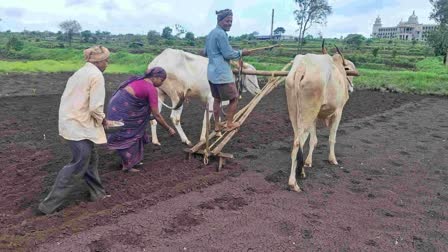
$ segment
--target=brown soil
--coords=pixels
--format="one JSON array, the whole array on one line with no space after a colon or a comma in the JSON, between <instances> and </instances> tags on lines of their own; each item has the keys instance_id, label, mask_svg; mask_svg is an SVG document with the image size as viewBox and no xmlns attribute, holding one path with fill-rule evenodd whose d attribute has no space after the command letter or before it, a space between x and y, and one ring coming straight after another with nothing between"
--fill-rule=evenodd
<instances>
[{"instance_id":1,"label":"brown soil","mask_svg":"<svg viewBox=\"0 0 448 252\"><path fill-rule=\"evenodd\" d=\"M216 161L205 167L199 158L186 161L179 138L170 138L162 130L160 136L162 147L146 146L144 166L139 174L125 174L119 171L119 158L113 153L100 145L100 175L111 197L99 202L88 202L87 190L81 186L62 210L49 216L37 215L36 205L48 192L57 173L70 158L70 151L57 135L57 118L59 99L69 74L12 74L0 76L0 158L2 162L0 183L2 187L0 206L0 250L29 251L278 251L310 250L443 251L448 249L448 154L448 100L444 98L357 90L352 95L344 111L343 120L339 128L336 149L340 165L332 166L326 162L328 130L319 128L319 145L315 151L313 167L307 170L308 179L298 181L304 192L297 193L286 190L289 173L292 130L288 119L283 86L276 89L260 103L248 120L224 150L236 155L219 173L215 171ZM202 113L200 103L193 101L184 108L183 127L191 139L198 139ZM126 75L106 75L106 81L109 94ZM241 103L247 103L250 97L245 97Z\"/></svg>"}]
</instances>

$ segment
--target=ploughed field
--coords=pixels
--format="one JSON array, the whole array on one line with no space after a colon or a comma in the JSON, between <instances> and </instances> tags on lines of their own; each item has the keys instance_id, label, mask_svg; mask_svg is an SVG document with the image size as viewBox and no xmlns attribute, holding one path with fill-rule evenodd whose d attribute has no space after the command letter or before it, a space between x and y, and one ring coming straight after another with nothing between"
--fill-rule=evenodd
<instances>
[{"instance_id":1,"label":"ploughed field","mask_svg":"<svg viewBox=\"0 0 448 252\"><path fill-rule=\"evenodd\" d=\"M216 172L217 161L204 166L200 157L186 161L179 137L169 138L164 130L158 130L162 146L146 145L144 165L139 174L126 174L120 171L119 157L103 146L99 146L100 160L100 175L107 190L111 197L98 202L88 202L87 190L80 188L63 210L48 216L37 215L36 208L39 201L48 193L57 173L70 159L69 149L59 137L57 124L59 100L69 74L16 74L2 75L0 79L0 186L0 250L59 251L270 251L319 250L442 251L448 249L448 98L355 90L346 106L337 136L336 150L339 166L332 166L327 163L328 130L321 127L318 131L319 142L314 154L313 168L307 169L307 179L298 181L304 191L300 193L291 192L287 188L290 165L290 153L293 133L287 114L285 92L282 85L263 99L224 151L235 155L235 159L228 162L220 173ZM197 101L193 100L183 108L183 128L192 141L198 141L204 107ZM105 74L108 94L128 76ZM251 99L248 93L241 102L240 107ZM168 119L169 112L165 109L163 113Z\"/></svg>"}]
</instances>

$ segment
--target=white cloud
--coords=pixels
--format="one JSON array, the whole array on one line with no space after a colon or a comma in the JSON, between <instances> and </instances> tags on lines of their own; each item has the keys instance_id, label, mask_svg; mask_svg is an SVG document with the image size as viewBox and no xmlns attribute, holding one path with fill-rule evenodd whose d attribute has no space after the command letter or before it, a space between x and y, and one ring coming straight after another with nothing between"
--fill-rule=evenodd
<instances>
[{"instance_id":1,"label":"white cloud","mask_svg":"<svg viewBox=\"0 0 448 252\"><path fill-rule=\"evenodd\" d=\"M230 8L234 11L234 24L229 35L234 36L255 31L261 34L269 34L271 25L271 9L275 9L274 29L279 26L286 28L286 34L295 34L297 26L292 13L296 6L292 0L247 0L243 1L231 0L193 0L189 1L167 0L154 0L150 1L132 0L22 0L18 1L0 1L0 8L0 29L18 31L25 29L32 30L46 30L57 31L59 22L71 19L75 19L81 24L83 29L109 31L113 33L137 33L144 34L150 30L162 31L163 27L168 26L172 27L176 24L180 24L197 36L206 35L216 24L215 10ZM417 0L366 0L362 2L355 0L329 0L329 4L333 7L333 14L328 17L327 26L315 26L309 31L315 36L320 30L325 37L335 37L344 36L350 33L359 33L369 36L376 17L380 15L384 26L395 26L401 19L406 20L414 9L421 23L432 23L428 17L432 9L429 1ZM369 4L374 7L367 10L357 11L354 7Z\"/></svg>"}]
</instances>

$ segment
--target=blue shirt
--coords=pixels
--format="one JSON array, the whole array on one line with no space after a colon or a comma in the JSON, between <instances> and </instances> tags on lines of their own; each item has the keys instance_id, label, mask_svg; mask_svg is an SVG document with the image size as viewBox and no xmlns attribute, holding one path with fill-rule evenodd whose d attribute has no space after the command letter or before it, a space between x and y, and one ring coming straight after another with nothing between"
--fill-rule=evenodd
<instances>
[{"instance_id":1,"label":"blue shirt","mask_svg":"<svg viewBox=\"0 0 448 252\"><path fill-rule=\"evenodd\" d=\"M226 32L218 25L208 35L206 39L204 54L209 60L207 71L207 76L209 81L215 84L219 84L230 83L234 82L234 76L231 69L230 60L239 59L243 53L241 51L233 50L229 42L228 36Z\"/></svg>"}]
</instances>

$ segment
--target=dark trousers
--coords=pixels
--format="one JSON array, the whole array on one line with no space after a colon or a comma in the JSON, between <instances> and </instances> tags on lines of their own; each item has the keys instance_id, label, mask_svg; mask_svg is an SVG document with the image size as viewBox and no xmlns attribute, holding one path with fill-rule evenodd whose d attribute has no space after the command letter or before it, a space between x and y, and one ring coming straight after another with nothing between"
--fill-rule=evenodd
<instances>
[{"instance_id":1,"label":"dark trousers","mask_svg":"<svg viewBox=\"0 0 448 252\"><path fill-rule=\"evenodd\" d=\"M64 203L68 195L72 193L78 183L83 181L87 184L90 194L92 200L95 200L104 196L105 192L98 174L98 154L93 142L89 140L73 141L67 140L69 146L72 153L72 158L71 162L63 167L59 172L51 191L48 195L39 205L39 210L45 214L49 214L53 212Z\"/></svg>"}]
</instances>

